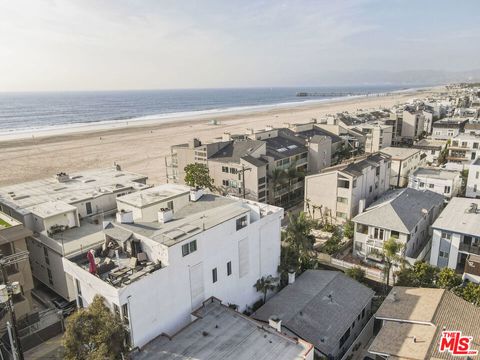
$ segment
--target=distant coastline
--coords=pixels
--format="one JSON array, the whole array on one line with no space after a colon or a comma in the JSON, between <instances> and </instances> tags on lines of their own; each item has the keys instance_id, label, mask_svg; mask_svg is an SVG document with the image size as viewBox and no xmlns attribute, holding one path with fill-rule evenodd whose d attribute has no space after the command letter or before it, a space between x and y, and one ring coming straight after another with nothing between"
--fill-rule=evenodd
<instances>
[{"instance_id":1,"label":"distant coastline","mask_svg":"<svg viewBox=\"0 0 480 360\"><path fill-rule=\"evenodd\" d=\"M122 119L115 119L83 122L65 123L54 125L40 126L42 125L12 128L0 127L0 142L19 139L29 139L80 133L100 131L174 123L178 122L180 123L194 120L199 121L210 121L214 120L218 121L227 116L237 116L262 113L278 110L283 110L314 107L323 104L339 103L349 101L366 99L397 94L413 94L419 91L427 91L434 88L434 86L403 89L393 89L381 92L373 93L366 95L359 95L323 98L296 98L296 101L292 101L268 104L237 106L221 108L216 108L204 110L182 111L156 114L150 115L126 117ZM292 88L292 99L296 94ZM0 126L2 118L0 113Z\"/></svg>"}]
</instances>

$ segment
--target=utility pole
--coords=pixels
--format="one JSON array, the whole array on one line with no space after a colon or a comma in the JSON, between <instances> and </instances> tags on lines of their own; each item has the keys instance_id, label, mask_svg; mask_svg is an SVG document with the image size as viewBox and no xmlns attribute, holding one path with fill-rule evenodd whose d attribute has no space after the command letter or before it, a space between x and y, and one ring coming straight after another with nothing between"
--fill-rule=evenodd
<instances>
[{"instance_id":1,"label":"utility pole","mask_svg":"<svg viewBox=\"0 0 480 360\"><path fill-rule=\"evenodd\" d=\"M246 194L245 193L245 172L247 171L251 171L251 168L247 167L247 169L243 164L242 166L242 170L239 170L237 171L242 173L242 188L243 198L245 199Z\"/></svg>"},{"instance_id":2,"label":"utility pole","mask_svg":"<svg viewBox=\"0 0 480 360\"><path fill-rule=\"evenodd\" d=\"M5 288L1 290L6 292L7 298L5 302L10 314L12 329L13 334L12 335L14 346L12 349L12 353L14 353L14 357L18 360L24 360L24 358L20 340L17 327L16 317L14 309L13 299L13 295L20 293L20 287L18 283L9 284L8 279L7 266L16 264L20 262L28 260L29 256L29 251L21 251L11 255L3 256L0 260L0 267L5 287Z\"/></svg>"}]
</instances>

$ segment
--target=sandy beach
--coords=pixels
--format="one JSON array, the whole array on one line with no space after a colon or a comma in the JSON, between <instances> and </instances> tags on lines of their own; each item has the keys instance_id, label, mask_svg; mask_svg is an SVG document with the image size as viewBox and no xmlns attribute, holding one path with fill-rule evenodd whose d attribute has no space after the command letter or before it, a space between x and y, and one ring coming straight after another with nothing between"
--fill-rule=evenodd
<instances>
[{"instance_id":1,"label":"sandy beach","mask_svg":"<svg viewBox=\"0 0 480 360\"><path fill-rule=\"evenodd\" d=\"M307 122L314 118L345 111L353 112L359 109L371 109L391 106L408 101L413 98L423 98L445 89L441 87L435 88L407 91L384 96L374 96L327 101L320 103L309 103L287 107L223 113L215 115L188 116L180 118L155 120L84 126L77 128L56 130L40 133L27 133L0 137L0 161L2 165L0 173L0 186L51 176L60 171L71 172L100 167L112 166L114 162L119 163L123 169L148 175L151 183L165 183L165 166L164 157L169 153L171 145L188 142L193 136L205 141L219 136L226 131L233 133L244 132L246 128L260 129L266 125L279 126L285 123ZM218 120L218 125L209 125L211 119Z\"/></svg>"}]
</instances>

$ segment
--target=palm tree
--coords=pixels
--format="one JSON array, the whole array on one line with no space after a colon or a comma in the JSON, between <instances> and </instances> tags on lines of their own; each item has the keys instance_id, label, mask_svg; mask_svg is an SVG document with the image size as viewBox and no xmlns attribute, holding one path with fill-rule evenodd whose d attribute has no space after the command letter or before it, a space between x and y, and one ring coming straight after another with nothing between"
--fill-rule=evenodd
<instances>
[{"instance_id":1,"label":"palm tree","mask_svg":"<svg viewBox=\"0 0 480 360\"><path fill-rule=\"evenodd\" d=\"M308 218L304 212L300 212L299 214L289 216L289 222L285 230L284 234L284 241L291 246L295 253L298 258L304 256L308 256L309 252L313 249L315 239L311 232L314 226L314 221Z\"/></svg>"},{"instance_id":2,"label":"palm tree","mask_svg":"<svg viewBox=\"0 0 480 360\"><path fill-rule=\"evenodd\" d=\"M257 281L254 286L257 291L257 292L261 292L263 295L263 303L265 303L268 292L268 291L272 291L276 289L278 282L279 279L270 275L266 276L268 277L263 277L257 280Z\"/></svg>"},{"instance_id":3,"label":"palm tree","mask_svg":"<svg viewBox=\"0 0 480 360\"><path fill-rule=\"evenodd\" d=\"M383 249L384 253L383 255L386 265L385 264L386 287L389 287L390 276L391 270L394 264L403 263L404 260L403 257L398 254L403 248L403 243L398 242L395 238L391 237L383 243Z\"/></svg>"},{"instance_id":4,"label":"palm tree","mask_svg":"<svg viewBox=\"0 0 480 360\"><path fill-rule=\"evenodd\" d=\"M305 173L302 171L297 169L296 164L294 161L285 172L286 177L288 182L289 194L289 202L291 202L292 190L293 185L295 180L299 179L303 179L305 177Z\"/></svg>"},{"instance_id":5,"label":"palm tree","mask_svg":"<svg viewBox=\"0 0 480 360\"><path fill-rule=\"evenodd\" d=\"M285 171L279 168L274 168L276 169L273 169L269 176L269 179L272 186L273 198L273 205L276 205L275 201L276 195L276 190L277 186L285 183L286 181L285 175Z\"/></svg>"}]
</instances>

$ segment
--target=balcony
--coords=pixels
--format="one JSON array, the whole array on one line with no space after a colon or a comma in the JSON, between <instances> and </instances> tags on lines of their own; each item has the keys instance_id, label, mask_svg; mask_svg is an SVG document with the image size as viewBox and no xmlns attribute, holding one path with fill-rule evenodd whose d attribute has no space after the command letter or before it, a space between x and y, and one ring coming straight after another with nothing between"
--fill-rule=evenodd
<instances>
[{"instance_id":1,"label":"balcony","mask_svg":"<svg viewBox=\"0 0 480 360\"><path fill-rule=\"evenodd\" d=\"M383 251L383 245L384 241L383 240L375 239L370 236L369 236L366 242L367 246L379 250Z\"/></svg>"},{"instance_id":2,"label":"balcony","mask_svg":"<svg viewBox=\"0 0 480 360\"><path fill-rule=\"evenodd\" d=\"M480 245L471 245L463 243L460 243L459 246L459 251L462 251L478 255L480 255Z\"/></svg>"}]
</instances>

